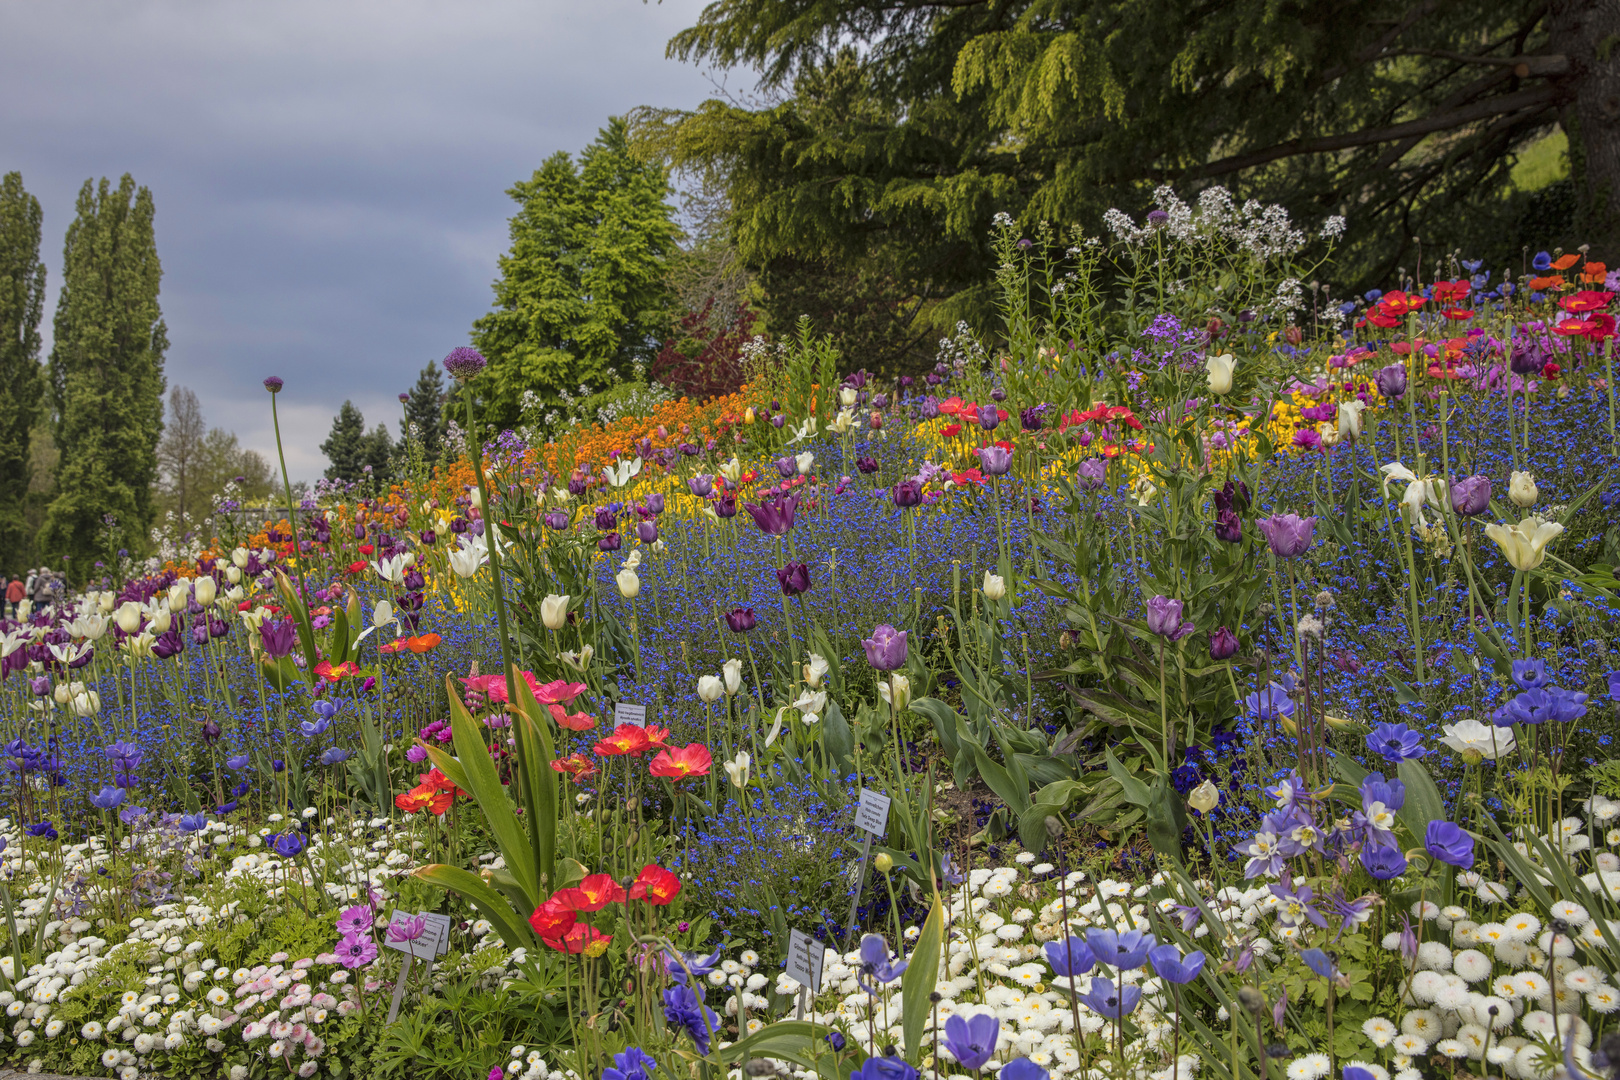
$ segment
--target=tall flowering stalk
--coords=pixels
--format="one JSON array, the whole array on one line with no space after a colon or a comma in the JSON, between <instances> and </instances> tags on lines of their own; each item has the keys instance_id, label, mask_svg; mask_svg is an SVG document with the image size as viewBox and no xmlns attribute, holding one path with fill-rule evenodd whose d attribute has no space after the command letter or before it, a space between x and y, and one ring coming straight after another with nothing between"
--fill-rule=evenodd
<instances>
[{"instance_id":1,"label":"tall flowering stalk","mask_svg":"<svg viewBox=\"0 0 1620 1080\"><path fill-rule=\"evenodd\" d=\"M279 463L288 505L288 518L293 532L295 561L294 568L298 578L300 596L305 596L302 569L302 549L295 508L279 427L279 420L276 403L277 397L284 385L284 380L277 376L272 375L264 380L263 384L271 396L273 425L277 446Z\"/></svg>"}]
</instances>

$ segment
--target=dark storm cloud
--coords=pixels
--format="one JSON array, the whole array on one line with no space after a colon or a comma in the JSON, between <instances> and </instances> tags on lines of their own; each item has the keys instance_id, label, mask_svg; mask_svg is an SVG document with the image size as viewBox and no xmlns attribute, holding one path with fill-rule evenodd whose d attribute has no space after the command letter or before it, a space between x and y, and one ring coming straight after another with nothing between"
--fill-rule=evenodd
<instances>
[{"instance_id":1,"label":"dark storm cloud","mask_svg":"<svg viewBox=\"0 0 1620 1080\"><path fill-rule=\"evenodd\" d=\"M0 170L17 170L44 206L53 309L63 235L83 180L128 172L154 192L164 280L161 300L170 336L168 379L198 392L210 423L228 427L267 456L274 451L262 378L274 372L288 381L279 403L294 478L315 478L325 465L317 448L344 398L397 430L398 399L423 364L466 342L471 320L486 311L512 205L503 192L557 150L578 151L607 119L640 104L691 107L711 89L699 70L663 59L664 42L698 15L700 0L647 5L637 0L495 0L476 2L297 0L263 3L13 1L0 4Z\"/></svg>"}]
</instances>

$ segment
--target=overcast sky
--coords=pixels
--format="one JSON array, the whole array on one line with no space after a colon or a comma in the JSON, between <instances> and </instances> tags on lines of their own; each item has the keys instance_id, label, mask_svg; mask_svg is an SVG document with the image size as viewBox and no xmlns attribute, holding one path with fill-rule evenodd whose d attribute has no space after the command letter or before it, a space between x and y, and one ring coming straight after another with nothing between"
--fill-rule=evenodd
<instances>
[{"instance_id":1,"label":"overcast sky","mask_svg":"<svg viewBox=\"0 0 1620 1080\"><path fill-rule=\"evenodd\" d=\"M263 0L102 0L0 0L0 173L18 169L45 211L44 251L50 282L45 334L54 311L63 237L84 179L130 173L155 197L169 381L196 390L210 424L225 427L274 460L264 376L277 373L287 381L279 406L293 479L313 479L326 467L318 448L345 397L397 433L398 395L424 364L467 342L471 321L486 311L513 204L503 192L558 149L577 152L609 118L641 104L689 108L714 92L702 70L664 59L664 43L699 14L704 0Z\"/></svg>"}]
</instances>

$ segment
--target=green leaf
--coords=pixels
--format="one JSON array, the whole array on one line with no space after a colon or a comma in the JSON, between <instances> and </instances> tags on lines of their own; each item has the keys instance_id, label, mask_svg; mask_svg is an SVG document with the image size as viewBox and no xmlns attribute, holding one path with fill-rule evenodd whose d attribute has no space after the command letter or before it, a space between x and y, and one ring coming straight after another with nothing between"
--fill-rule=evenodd
<instances>
[{"instance_id":1,"label":"green leaf","mask_svg":"<svg viewBox=\"0 0 1620 1080\"><path fill-rule=\"evenodd\" d=\"M445 888L460 895L489 920L509 948L535 948L538 944L536 937L525 918L519 918L512 905L479 877L467 870L442 864L430 864L417 870L414 876L431 884Z\"/></svg>"},{"instance_id":2,"label":"green leaf","mask_svg":"<svg viewBox=\"0 0 1620 1080\"><path fill-rule=\"evenodd\" d=\"M1417 843L1423 844L1430 821L1447 820L1445 804L1436 786L1425 768L1416 759L1399 762L1397 776L1406 788L1405 803L1396 816L1408 829Z\"/></svg>"},{"instance_id":3,"label":"green leaf","mask_svg":"<svg viewBox=\"0 0 1620 1080\"><path fill-rule=\"evenodd\" d=\"M452 676L445 676L454 746L468 784L467 789L478 803L509 870L517 880L534 906L538 906L541 899L535 859L523 825L519 822L484 741L483 733L463 704Z\"/></svg>"},{"instance_id":4,"label":"green leaf","mask_svg":"<svg viewBox=\"0 0 1620 1080\"><path fill-rule=\"evenodd\" d=\"M957 720L957 735L959 745L966 748L972 755L981 777L996 795L1016 814L1021 814L1029 807L1029 793L1027 787L1018 788L1006 769L991 759L985 749L969 730L965 719L959 716Z\"/></svg>"},{"instance_id":5,"label":"green leaf","mask_svg":"<svg viewBox=\"0 0 1620 1080\"><path fill-rule=\"evenodd\" d=\"M944 928L944 912L940 898L936 894L929 914L909 959L908 965L901 978L903 1008L902 1017L903 1036L907 1054L921 1061L922 1035L932 1004L929 999L934 990L937 979Z\"/></svg>"},{"instance_id":6,"label":"green leaf","mask_svg":"<svg viewBox=\"0 0 1620 1080\"><path fill-rule=\"evenodd\" d=\"M822 719L822 744L834 763L839 767L848 768L852 760L854 745L854 736L838 704L829 697L828 703Z\"/></svg>"}]
</instances>

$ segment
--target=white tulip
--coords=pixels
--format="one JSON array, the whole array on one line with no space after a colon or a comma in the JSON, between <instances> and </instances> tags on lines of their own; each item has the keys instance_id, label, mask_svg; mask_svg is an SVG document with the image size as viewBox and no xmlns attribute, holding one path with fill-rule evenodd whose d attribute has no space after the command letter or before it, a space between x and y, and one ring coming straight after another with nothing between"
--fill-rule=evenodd
<instances>
[{"instance_id":1,"label":"white tulip","mask_svg":"<svg viewBox=\"0 0 1620 1080\"><path fill-rule=\"evenodd\" d=\"M224 595L224 600L233 606L238 604L246 597L246 593L240 585L233 585Z\"/></svg>"},{"instance_id":2,"label":"white tulip","mask_svg":"<svg viewBox=\"0 0 1620 1080\"><path fill-rule=\"evenodd\" d=\"M840 388L839 393L839 397L841 405L846 408L853 406L856 402L858 397L858 391L852 387L846 386Z\"/></svg>"},{"instance_id":3,"label":"white tulip","mask_svg":"<svg viewBox=\"0 0 1620 1080\"><path fill-rule=\"evenodd\" d=\"M110 591L101 591L98 597L98 606L101 613L105 615L111 615L116 605L116 595Z\"/></svg>"},{"instance_id":4,"label":"white tulip","mask_svg":"<svg viewBox=\"0 0 1620 1080\"><path fill-rule=\"evenodd\" d=\"M136 633L140 628L142 620L142 612L140 604L134 601L125 601L116 611L114 618L120 630L127 635Z\"/></svg>"},{"instance_id":5,"label":"white tulip","mask_svg":"<svg viewBox=\"0 0 1620 1080\"><path fill-rule=\"evenodd\" d=\"M1220 801L1220 792L1211 781L1207 779L1188 794L1188 806L1201 813L1207 813L1215 807Z\"/></svg>"},{"instance_id":6,"label":"white tulip","mask_svg":"<svg viewBox=\"0 0 1620 1080\"><path fill-rule=\"evenodd\" d=\"M641 584L639 578L633 569L627 568L616 574L616 582L621 595L626 598L633 598L639 595Z\"/></svg>"},{"instance_id":7,"label":"white tulip","mask_svg":"<svg viewBox=\"0 0 1620 1080\"><path fill-rule=\"evenodd\" d=\"M395 621L395 615L392 603L388 600L384 599L377 602L373 610L371 619L373 627L379 629Z\"/></svg>"},{"instance_id":8,"label":"white tulip","mask_svg":"<svg viewBox=\"0 0 1620 1080\"><path fill-rule=\"evenodd\" d=\"M1359 400L1339 403L1337 419L1337 435L1342 439L1356 440L1361 435L1363 419L1362 414L1365 408L1365 403Z\"/></svg>"},{"instance_id":9,"label":"white tulip","mask_svg":"<svg viewBox=\"0 0 1620 1080\"><path fill-rule=\"evenodd\" d=\"M204 576L196 579L193 586L196 602L201 606L206 608L212 604L217 595L217 583L212 576Z\"/></svg>"},{"instance_id":10,"label":"white tulip","mask_svg":"<svg viewBox=\"0 0 1620 1080\"><path fill-rule=\"evenodd\" d=\"M1544 562L1546 546L1565 530L1562 524L1547 521L1532 514L1516 525L1494 524L1485 527L1485 535L1500 545L1508 561L1517 571L1534 570Z\"/></svg>"},{"instance_id":11,"label":"white tulip","mask_svg":"<svg viewBox=\"0 0 1620 1080\"><path fill-rule=\"evenodd\" d=\"M567 624L568 610L570 595L550 594L542 600L541 610L543 626L554 631L560 630Z\"/></svg>"},{"instance_id":12,"label":"white tulip","mask_svg":"<svg viewBox=\"0 0 1620 1080\"><path fill-rule=\"evenodd\" d=\"M229 582L234 585L240 583L243 575L242 570L233 565L226 568L226 577Z\"/></svg>"},{"instance_id":13,"label":"white tulip","mask_svg":"<svg viewBox=\"0 0 1620 1080\"><path fill-rule=\"evenodd\" d=\"M70 703L73 714L78 717L90 717L99 713L101 705L99 694L93 690L82 690L73 696Z\"/></svg>"},{"instance_id":14,"label":"white tulip","mask_svg":"<svg viewBox=\"0 0 1620 1080\"><path fill-rule=\"evenodd\" d=\"M1232 390L1235 364L1235 358L1231 353L1206 357L1207 382L1211 393L1217 395L1225 395Z\"/></svg>"},{"instance_id":15,"label":"white tulip","mask_svg":"<svg viewBox=\"0 0 1620 1080\"><path fill-rule=\"evenodd\" d=\"M727 660L722 668L722 675L727 694L734 695L739 692L741 685L742 661L734 658Z\"/></svg>"},{"instance_id":16,"label":"white tulip","mask_svg":"<svg viewBox=\"0 0 1620 1080\"><path fill-rule=\"evenodd\" d=\"M1534 506L1539 498L1539 491L1532 474L1525 471L1513 471L1510 478L1509 497L1514 504L1522 508L1528 508Z\"/></svg>"},{"instance_id":17,"label":"white tulip","mask_svg":"<svg viewBox=\"0 0 1620 1080\"><path fill-rule=\"evenodd\" d=\"M730 483L735 484L740 477L741 469L738 457L734 456L730 461L719 466L717 471Z\"/></svg>"},{"instance_id":18,"label":"white tulip","mask_svg":"<svg viewBox=\"0 0 1620 1080\"><path fill-rule=\"evenodd\" d=\"M170 609L177 610L185 608L189 602L190 594L189 583L183 580L171 585L168 591L168 601Z\"/></svg>"},{"instance_id":19,"label":"white tulip","mask_svg":"<svg viewBox=\"0 0 1620 1080\"><path fill-rule=\"evenodd\" d=\"M725 692L724 686L720 679L714 676L706 675L699 677L697 681L697 694L704 703L712 703L719 700Z\"/></svg>"},{"instance_id":20,"label":"white tulip","mask_svg":"<svg viewBox=\"0 0 1620 1080\"><path fill-rule=\"evenodd\" d=\"M32 601L29 599L25 599L17 604L16 613L16 617L18 621L27 621L32 613Z\"/></svg>"},{"instance_id":21,"label":"white tulip","mask_svg":"<svg viewBox=\"0 0 1620 1080\"><path fill-rule=\"evenodd\" d=\"M751 758L747 751L741 751L733 759L723 762L723 766L732 784L740 789L746 786L748 781Z\"/></svg>"},{"instance_id":22,"label":"white tulip","mask_svg":"<svg viewBox=\"0 0 1620 1080\"><path fill-rule=\"evenodd\" d=\"M161 605L151 616L147 627L155 636L167 632L172 624L172 616L170 608L166 605Z\"/></svg>"},{"instance_id":23,"label":"white tulip","mask_svg":"<svg viewBox=\"0 0 1620 1080\"><path fill-rule=\"evenodd\" d=\"M986 598L990 600L998 600L1004 597L1006 592L1004 578L987 570L984 574L982 586L982 590Z\"/></svg>"},{"instance_id":24,"label":"white tulip","mask_svg":"<svg viewBox=\"0 0 1620 1080\"><path fill-rule=\"evenodd\" d=\"M577 671L583 673L587 671L594 656L594 647L588 644L583 646L578 652L572 651L566 651L559 653L560 657L568 666Z\"/></svg>"},{"instance_id":25,"label":"white tulip","mask_svg":"<svg viewBox=\"0 0 1620 1080\"><path fill-rule=\"evenodd\" d=\"M898 672L891 672L888 681L878 683L878 691L885 702L891 704L896 712L904 712L911 701L911 693L909 679Z\"/></svg>"},{"instance_id":26,"label":"white tulip","mask_svg":"<svg viewBox=\"0 0 1620 1080\"><path fill-rule=\"evenodd\" d=\"M819 654L812 652L807 655L807 661L804 665L804 681L811 689L818 689L830 668L828 661Z\"/></svg>"},{"instance_id":27,"label":"white tulip","mask_svg":"<svg viewBox=\"0 0 1620 1080\"><path fill-rule=\"evenodd\" d=\"M796 454L795 461L797 472L801 475L807 475L810 471L814 461L814 455L810 450Z\"/></svg>"},{"instance_id":28,"label":"white tulip","mask_svg":"<svg viewBox=\"0 0 1620 1080\"><path fill-rule=\"evenodd\" d=\"M610 487L621 488L627 485L629 481L640 473L643 463L639 456L627 462L623 461L614 466L603 467L603 474Z\"/></svg>"},{"instance_id":29,"label":"white tulip","mask_svg":"<svg viewBox=\"0 0 1620 1080\"><path fill-rule=\"evenodd\" d=\"M462 579L469 579L476 575L479 569L488 560L488 553L480 538L470 539L463 537L463 546L452 552L449 557L452 570Z\"/></svg>"}]
</instances>

